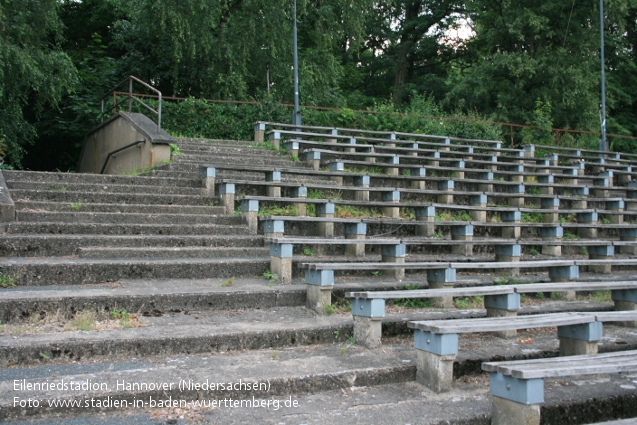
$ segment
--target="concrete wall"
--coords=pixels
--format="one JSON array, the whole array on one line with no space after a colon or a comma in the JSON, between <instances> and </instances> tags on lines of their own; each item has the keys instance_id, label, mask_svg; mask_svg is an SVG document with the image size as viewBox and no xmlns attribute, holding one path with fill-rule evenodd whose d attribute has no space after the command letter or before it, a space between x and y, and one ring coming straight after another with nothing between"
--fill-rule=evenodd
<instances>
[{"instance_id":1,"label":"concrete wall","mask_svg":"<svg viewBox=\"0 0 637 425\"><path fill-rule=\"evenodd\" d=\"M78 167L78 172L85 173L100 173L109 153L137 141L145 142L112 155L103 174L123 174L133 170L151 167L170 159L170 143L176 142L169 134L162 130L158 134L156 125L153 121L141 114L122 112L118 113L87 134L83 144Z\"/></svg>"},{"instance_id":2,"label":"concrete wall","mask_svg":"<svg viewBox=\"0 0 637 425\"><path fill-rule=\"evenodd\" d=\"M1 169L0 172L0 223L6 223L15 221L15 207L7 187Z\"/></svg>"}]
</instances>

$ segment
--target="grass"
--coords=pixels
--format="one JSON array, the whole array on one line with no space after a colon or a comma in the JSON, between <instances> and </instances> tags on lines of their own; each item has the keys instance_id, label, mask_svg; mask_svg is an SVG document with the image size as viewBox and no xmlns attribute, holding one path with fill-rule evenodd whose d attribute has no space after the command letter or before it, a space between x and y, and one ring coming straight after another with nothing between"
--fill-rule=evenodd
<instances>
[{"instance_id":1,"label":"grass","mask_svg":"<svg viewBox=\"0 0 637 425\"><path fill-rule=\"evenodd\" d=\"M440 239L444 238L444 234L440 231L436 231L433 236L435 237L433 238L437 238Z\"/></svg>"},{"instance_id":2,"label":"grass","mask_svg":"<svg viewBox=\"0 0 637 425\"><path fill-rule=\"evenodd\" d=\"M67 322L64 329L70 331L76 330L87 331L97 330L97 315L94 311L84 310L79 312L75 315L71 321Z\"/></svg>"},{"instance_id":3,"label":"grass","mask_svg":"<svg viewBox=\"0 0 637 425\"><path fill-rule=\"evenodd\" d=\"M70 185L68 184L64 184L50 183L48 186L48 190L55 191L66 192L70 187Z\"/></svg>"},{"instance_id":4,"label":"grass","mask_svg":"<svg viewBox=\"0 0 637 425\"><path fill-rule=\"evenodd\" d=\"M219 286L226 287L232 286L236 279L233 275L232 277L225 281L220 284L221 285Z\"/></svg>"},{"instance_id":5,"label":"grass","mask_svg":"<svg viewBox=\"0 0 637 425\"><path fill-rule=\"evenodd\" d=\"M4 272L0 272L0 288L4 288L15 287L17 282L20 278L21 276L21 272L17 272L13 274L5 273ZM4 268L4 266L0 266L0 270Z\"/></svg>"},{"instance_id":6,"label":"grass","mask_svg":"<svg viewBox=\"0 0 637 425\"><path fill-rule=\"evenodd\" d=\"M533 195L539 195L541 194L541 190L539 188L533 187L529 187L528 190L528 194Z\"/></svg>"},{"instance_id":7,"label":"grass","mask_svg":"<svg viewBox=\"0 0 637 425\"><path fill-rule=\"evenodd\" d=\"M523 282L518 278L514 276L506 275L502 275L497 277L494 281L495 286L496 285L513 285L522 284L525 282Z\"/></svg>"},{"instance_id":8,"label":"grass","mask_svg":"<svg viewBox=\"0 0 637 425\"><path fill-rule=\"evenodd\" d=\"M435 221L471 221L472 219L470 215L465 211L463 211L455 215L448 211L443 211L436 215L434 218Z\"/></svg>"},{"instance_id":9,"label":"grass","mask_svg":"<svg viewBox=\"0 0 637 425\"><path fill-rule=\"evenodd\" d=\"M174 155L182 155L183 153L177 145L173 143L169 144L170 148L171 157Z\"/></svg>"},{"instance_id":10,"label":"grass","mask_svg":"<svg viewBox=\"0 0 637 425\"><path fill-rule=\"evenodd\" d=\"M272 273L268 270L264 271L264 272L262 276L267 280L276 281L279 279L279 275L275 273L274 274Z\"/></svg>"},{"instance_id":11,"label":"grass","mask_svg":"<svg viewBox=\"0 0 637 425\"><path fill-rule=\"evenodd\" d=\"M462 309L475 308L479 308L483 306L484 300L482 296L469 296L471 297L455 298L454 302L457 308Z\"/></svg>"},{"instance_id":12,"label":"grass","mask_svg":"<svg viewBox=\"0 0 637 425\"><path fill-rule=\"evenodd\" d=\"M523 213L521 217L521 222L526 223L542 223L544 222L544 218L542 213Z\"/></svg>"},{"instance_id":13,"label":"grass","mask_svg":"<svg viewBox=\"0 0 637 425\"><path fill-rule=\"evenodd\" d=\"M368 217L372 218L377 217L381 217L382 213L378 210L373 208L358 208L354 206L348 205L335 205L335 217L340 218L351 218Z\"/></svg>"},{"instance_id":14,"label":"grass","mask_svg":"<svg viewBox=\"0 0 637 425\"><path fill-rule=\"evenodd\" d=\"M529 251L529 254L532 255L539 255L539 251L535 248L531 248Z\"/></svg>"},{"instance_id":15,"label":"grass","mask_svg":"<svg viewBox=\"0 0 637 425\"><path fill-rule=\"evenodd\" d=\"M126 311L126 309L118 309L109 312L110 318L118 321L121 327L126 328L138 327L139 323L135 314L132 314Z\"/></svg>"},{"instance_id":16,"label":"grass","mask_svg":"<svg viewBox=\"0 0 637 425\"><path fill-rule=\"evenodd\" d=\"M567 232L563 234L563 239L579 239L579 236L576 234L569 232Z\"/></svg>"},{"instance_id":17,"label":"grass","mask_svg":"<svg viewBox=\"0 0 637 425\"><path fill-rule=\"evenodd\" d=\"M596 303L608 303L612 302L611 295L611 291L607 290L608 291L598 291L592 294L592 297Z\"/></svg>"},{"instance_id":18,"label":"grass","mask_svg":"<svg viewBox=\"0 0 637 425\"><path fill-rule=\"evenodd\" d=\"M291 205L286 206L268 206L260 207L258 214L260 216L298 216L298 208Z\"/></svg>"},{"instance_id":19,"label":"grass","mask_svg":"<svg viewBox=\"0 0 637 425\"><path fill-rule=\"evenodd\" d=\"M73 203L69 203L69 206L72 211L79 211L82 207L83 206L82 201L80 201Z\"/></svg>"},{"instance_id":20,"label":"grass","mask_svg":"<svg viewBox=\"0 0 637 425\"><path fill-rule=\"evenodd\" d=\"M401 298L399 299L395 299L390 302L391 305L407 308L417 309L422 308L431 308L431 303L429 299L409 298ZM416 290L420 289L420 285L406 285L402 287L405 290Z\"/></svg>"},{"instance_id":21,"label":"grass","mask_svg":"<svg viewBox=\"0 0 637 425\"><path fill-rule=\"evenodd\" d=\"M303 247L302 251L302 255L307 256L314 256L315 254L315 253L311 248L307 247Z\"/></svg>"},{"instance_id":22,"label":"grass","mask_svg":"<svg viewBox=\"0 0 637 425\"><path fill-rule=\"evenodd\" d=\"M580 247L579 252L580 255L584 255L586 256L588 255L588 251L587 251L586 247Z\"/></svg>"}]
</instances>

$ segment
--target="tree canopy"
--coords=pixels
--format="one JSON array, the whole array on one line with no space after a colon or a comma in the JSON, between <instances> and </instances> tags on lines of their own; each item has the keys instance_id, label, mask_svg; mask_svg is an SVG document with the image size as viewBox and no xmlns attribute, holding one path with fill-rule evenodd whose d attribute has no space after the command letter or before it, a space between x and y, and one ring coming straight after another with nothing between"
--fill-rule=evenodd
<instances>
[{"instance_id":1,"label":"tree canopy","mask_svg":"<svg viewBox=\"0 0 637 425\"><path fill-rule=\"evenodd\" d=\"M600 71L599 5L595 2L532 0L297 0L301 104L358 109L424 110L446 115L461 115L538 126L540 130L520 132L518 142L551 137L547 127L599 131ZM0 154L8 165L49 169L59 166L71 167L84 133L97 123L99 99L110 87L129 74L151 83L168 96L258 101L266 105L292 101L292 30L293 0L38 0L0 0ZM605 0L606 69L608 93L608 132L637 136L637 67L635 51L637 40L637 0ZM616 139L611 146L617 149L634 150L633 143ZM454 38L454 28L466 34L464 38Z\"/></svg>"}]
</instances>

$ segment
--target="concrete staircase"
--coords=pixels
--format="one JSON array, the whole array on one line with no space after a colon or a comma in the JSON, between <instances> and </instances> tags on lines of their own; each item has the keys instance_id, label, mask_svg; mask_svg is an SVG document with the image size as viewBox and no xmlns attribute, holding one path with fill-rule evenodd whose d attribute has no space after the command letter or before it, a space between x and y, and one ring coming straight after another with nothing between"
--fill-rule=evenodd
<instances>
[{"instance_id":1,"label":"concrete staircase","mask_svg":"<svg viewBox=\"0 0 637 425\"><path fill-rule=\"evenodd\" d=\"M269 253L263 246L263 236L250 236L238 217L224 215L216 200L201 195L200 167L211 163L303 167L279 152L253 147L250 142L181 140L175 161L137 177L13 171L3 172L17 211L17 221L8 225L0 243L0 393L0 422L45 424L274 423L410 423L417 424L459 423L486 424L489 420L488 379L479 373L480 361L496 353L503 358L528 357L525 347L516 340L468 340L475 348L458 359L457 382L452 393L432 394L415 383L416 358L406 320L483 316L483 310L445 311L393 311L384 320L387 341L380 350L369 350L353 344L351 311L345 308L332 315L318 315L305 307L305 285L280 285L262 276L269 265ZM345 292L362 288L403 289L404 284L418 285L417 280L399 283L370 278L339 282L333 293L336 299ZM561 415L565 404L577 412L588 406L585 395L573 401L566 395L547 401L546 414ZM616 341L622 340L622 349L637 347L637 338L610 329L601 347L612 350ZM534 347L546 355L556 354L556 339L533 333L519 337L540 339ZM23 378L29 382L86 383L87 388L80 391L70 387L20 388ZM579 311L609 309L609 304L571 303L568 308ZM254 407L209 404L229 399L264 403ZM218 177L249 178L260 176L229 171ZM201 385L208 383L240 384L223 390ZM624 390L610 387L603 396L610 400ZM173 400L169 408L157 409L151 402ZM51 400L79 403L83 406L51 405ZM522 313L542 312L535 306L522 309ZM547 309L565 309L549 300ZM265 384L248 389L241 382ZM554 423L571 422L560 416Z\"/></svg>"}]
</instances>

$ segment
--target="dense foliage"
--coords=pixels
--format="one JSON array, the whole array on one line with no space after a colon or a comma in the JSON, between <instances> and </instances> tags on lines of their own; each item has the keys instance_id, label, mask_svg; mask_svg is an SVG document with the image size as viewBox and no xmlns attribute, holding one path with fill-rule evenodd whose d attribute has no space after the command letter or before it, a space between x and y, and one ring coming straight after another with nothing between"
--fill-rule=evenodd
<instances>
[{"instance_id":1,"label":"dense foliage","mask_svg":"<svg viewBox=\"0 0 637 425\"><path fill-rule=\"evenodd\" d=\"M600 72L599 11L597 2L557 2L546 0L346 0L297 0L299 39L301 104L341 108L337 111L303 110L304 124L351 126L510 140L509 128L475 123L481 119L537 126L514 134L515 143L554 141L551 127L599 131ZM40 169L73 168L84 133L97 123L101 96L127 75L134 75L158 88L164 95L190 98L187 102L165 104L165 127L176 134L249 139L253 120L290 121L290 110L279 105L292 102L292 30L293 0L0 0L0 154L9 166ZM637 0L605 0L606 67L608 91L608 133L637 136ZM195 101L191 98L258 101L257 105L238 106ZM611 138L611 148L635 151L633 140ZM596 136L562 136L562 142L596 144ZM381 113L356 113L357 109L375 110ZM449 119L422 119L422 114Z\"/></svg>"}]
</instances>

